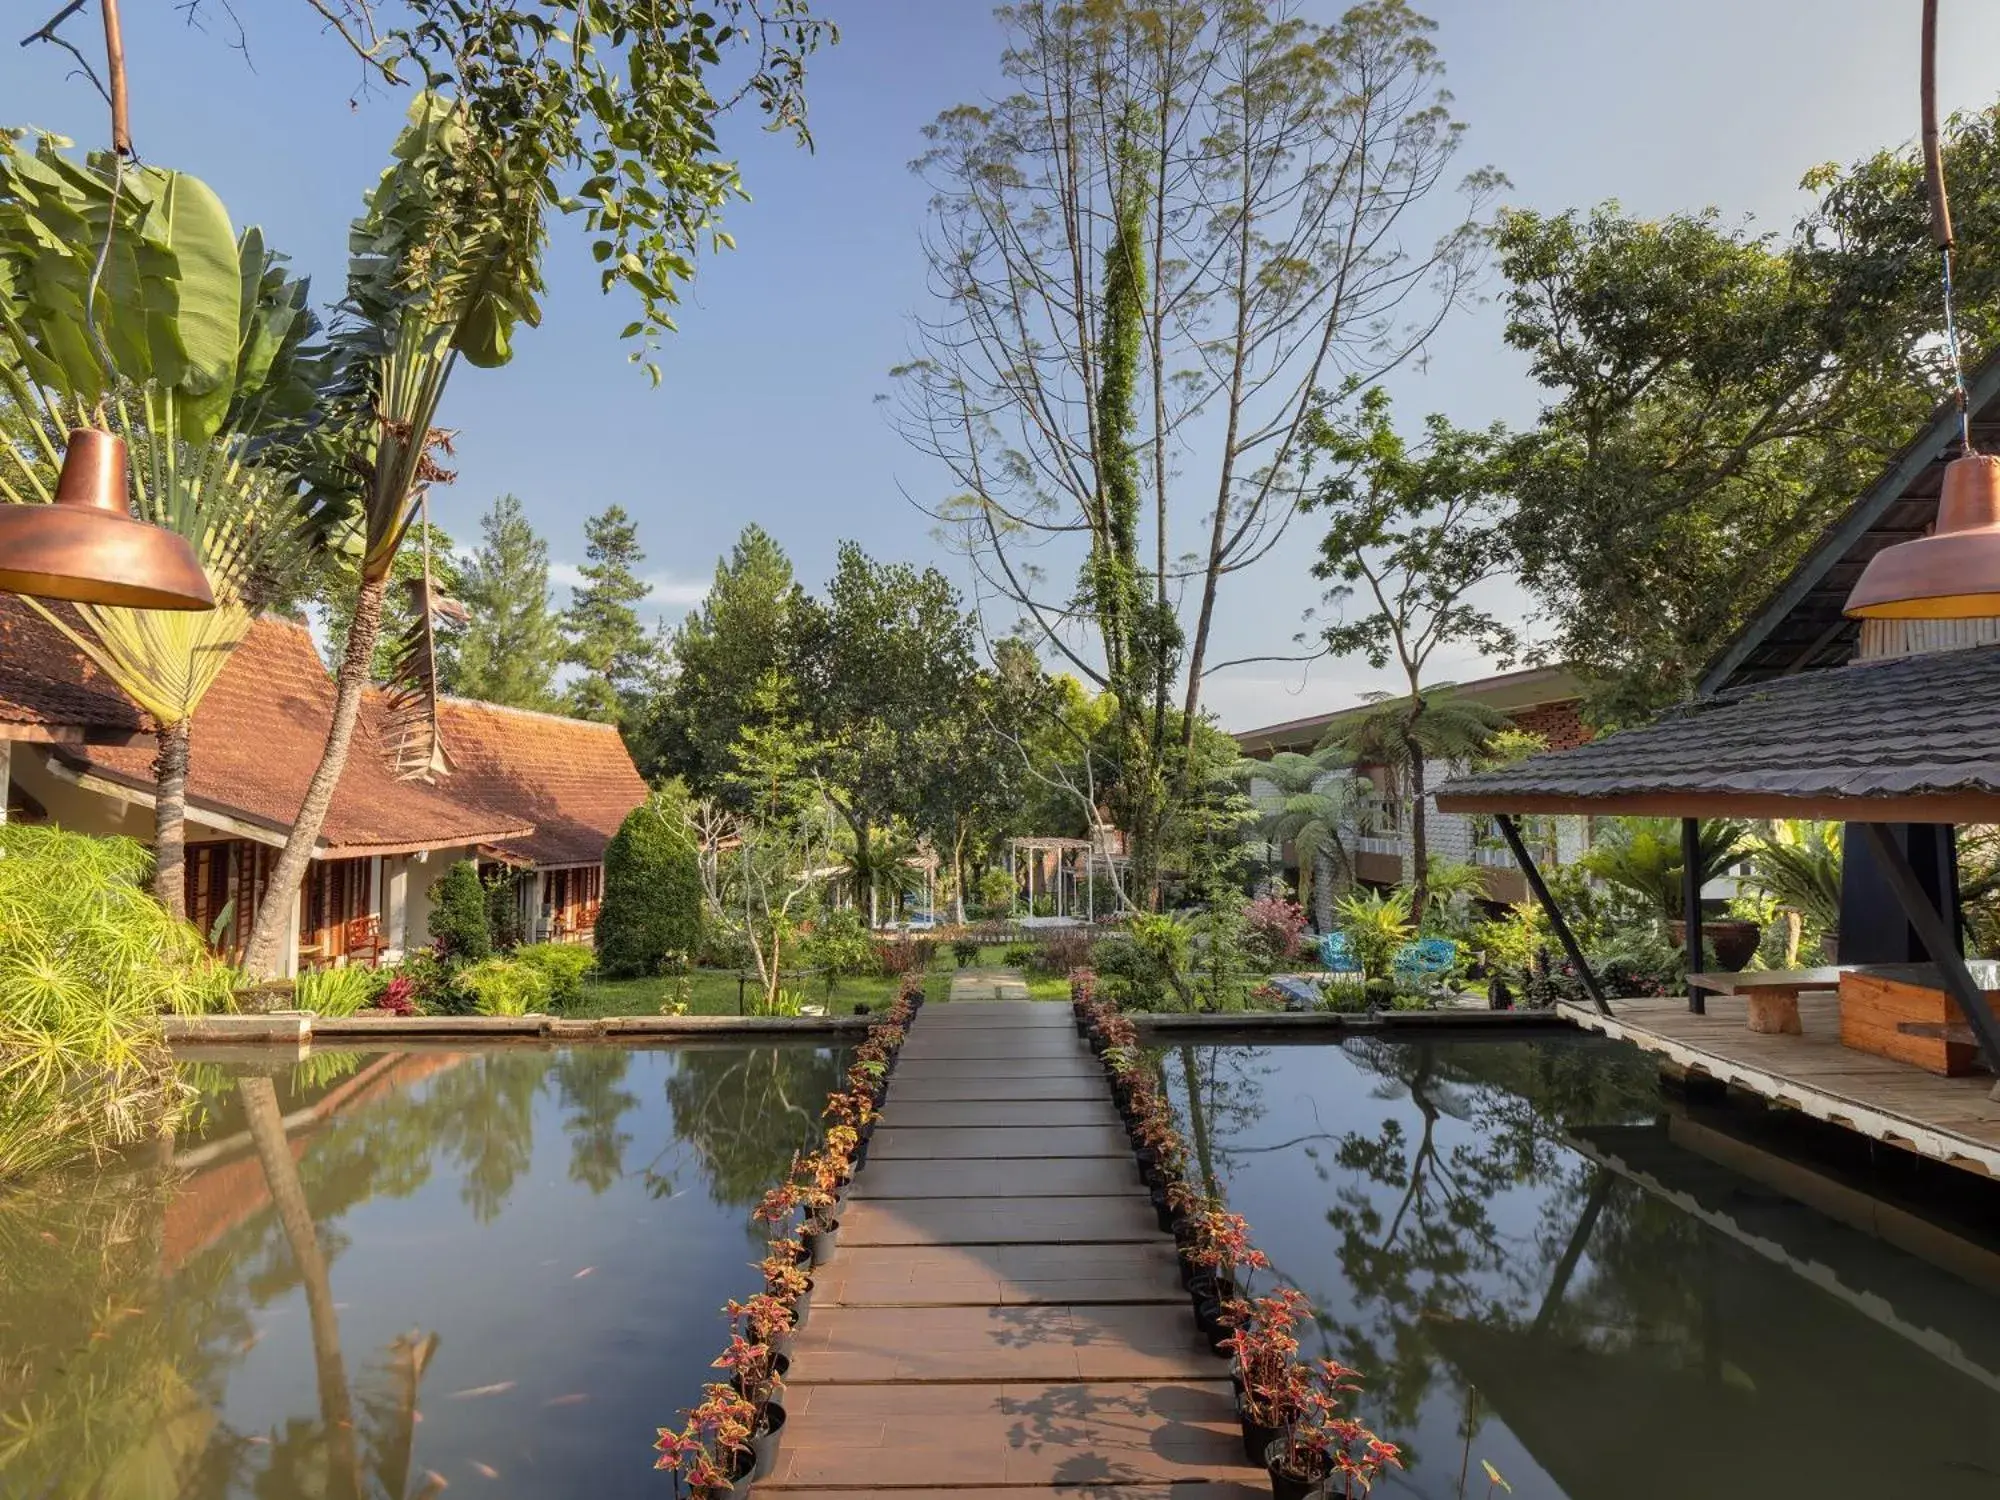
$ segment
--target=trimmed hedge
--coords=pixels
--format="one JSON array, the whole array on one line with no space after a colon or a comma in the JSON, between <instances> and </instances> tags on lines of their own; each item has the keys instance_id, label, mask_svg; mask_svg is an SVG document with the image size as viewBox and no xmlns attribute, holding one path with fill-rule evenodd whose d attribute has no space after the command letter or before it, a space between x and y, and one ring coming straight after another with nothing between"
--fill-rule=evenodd
<instances>
[{"instance_id":1,"label":"trimmed hedge","mask_svg":"<svg viewBox=\"0 0 2000 1500\"><path fill-rule=\"evenodd\" d=\"M604 891L594 937L599 968L609 977L636 977L658 973L669 956L693 954L701 938L702 889L697 853L684 831L656 801L637 808L628 816L606 850Z\"/></svg>"}]
</instances>

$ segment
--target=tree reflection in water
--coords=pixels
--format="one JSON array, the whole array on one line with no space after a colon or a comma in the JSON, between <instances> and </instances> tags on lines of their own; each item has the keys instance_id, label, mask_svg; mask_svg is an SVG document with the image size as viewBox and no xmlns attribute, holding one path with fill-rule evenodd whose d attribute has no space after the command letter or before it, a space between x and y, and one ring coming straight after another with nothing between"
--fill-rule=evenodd
<instances>
[{"instance_id":1,"label":"tree reflection in water","mask_svg":"<svg viewBox=\"0 0 2000 1500\"><path fill-rule=\"evenodd\" d=\"M252 1495L264 1500L420 1500L444 1486L416 1457L421 1383L442 1338L414 1328L371 1350L344 1350L332 1271L350 1247L348 1216L373 1199L409 1198L444 1172L473 1224L491 1224L528 1179L539 1135L567 1137L567 1178L597 1197L621 1183L670 1192L672 1172L691 1166L715 1203L746 1211L818 1130L818 1107L846 1064L837 1050L717 1048L658 1054L646 1067L662 1079L650 1108L633 1084L634 1053L610 1048L332 1055L276 1074L193 1067L207 1138L179 1142L180 1165L160 1154L103 1171L21 1186L0 1199L0 1493L37 1499L143 1500ZM259 1343L264 1316L297 1294L310 1327L315 1403L258 1433L231 1425L230 1383ZM647 1165L629 1166L641 1114L664 1136Z\"/></svg>"}]
</instances>

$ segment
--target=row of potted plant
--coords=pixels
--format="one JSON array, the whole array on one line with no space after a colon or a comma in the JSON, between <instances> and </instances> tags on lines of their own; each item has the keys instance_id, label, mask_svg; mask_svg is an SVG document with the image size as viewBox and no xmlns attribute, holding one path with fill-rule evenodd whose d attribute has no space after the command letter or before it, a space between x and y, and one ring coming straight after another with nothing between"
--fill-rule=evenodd
<instances>
[{"instance_id":1,"label":"row of potted plant","mask_svg":"<svg viewBox=\"0 0 2000 1500\"><path fill-rule=\"evenodd\" d=\"M1384 1466L1400 1466L1399 1451L1347 1413L1348 1400L1360 1389L1356 1372L1330 1359L1301 1359L1296 1330L1314 1315L1309 1299L1292 1286L1258 1287L1256 1277L1271 1270L1268 1258L1251 1243L1248 1224L1187 1178L1188 1152L1158 1072L1139 1046L1136 1026L1111 1003L1096 997L1094 973L1080 969L1071 974L1072 1005L1078 1030L1101 1060L1159 1223L1175 1239L1181 1274L1198 1325L1214 1350L1230 1358L1245 1457L1266 1468L1275 1500L1365 1496Z\"/></svg>"},{"instance_id":2,"label":"row of potted plant","mask_svg":"<svg viewBox=\"0 0 2000 1500\"><path fill-rule=\"evenodd\" d=\"M835 1254L842 1210L856 1173L865 1165L867 1151L900 1050L923 999L923 975L911 974L882 1022L871 1027L846 1074L845 1087L830 1094L822 1116L827 1122L818 1149L795 1155L784 1179L766 1193L752 1216L769 1228L767 1252L759 1264L764 1289L744 1300L726 1303L730 1342L712 1366L727 1373L727 1380L705 1385L700 1403L685 1411L681 1429L658 1429L656 1468L673 1473L676 1493L707 1500L744 1496L755 1482L775 1471L786 1418L782 1398L794 1337L809 1318L815 1271Z\"/></svg>"}]
</instances>

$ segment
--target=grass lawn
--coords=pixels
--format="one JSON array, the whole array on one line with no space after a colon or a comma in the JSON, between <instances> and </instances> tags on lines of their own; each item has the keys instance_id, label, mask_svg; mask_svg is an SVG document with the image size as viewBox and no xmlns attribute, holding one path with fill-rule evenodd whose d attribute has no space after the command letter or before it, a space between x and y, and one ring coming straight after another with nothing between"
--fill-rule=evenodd
<instances>
[{"instance_id":1,"label":"grass lawn","mask_svg":"<svg viewBox=\"0 0 2000 1500\"><path fill-rule=\"evenodd\" d=\"M658 1014L676 990L677 981L663 976L621 980L587 980L580 999L561 1013L566 1017L583 1018ZM877 1013L887 1009L896 995L896 980L882 977L864 976L840 979L829 1001L823 983L815 977L802 981L807 1004L825 1006L830 1014L853 1014L858 1001ZM738 1015L739 985L735 971L699 970L693 973L687 1013L702 1015ZM927 991L932 999L942 999L948 987L948 977L943 969L934 969L927 980ZM744 1013L754 1014L760 991L754 978L741 988Z\"/></svg>"}]
</instances>

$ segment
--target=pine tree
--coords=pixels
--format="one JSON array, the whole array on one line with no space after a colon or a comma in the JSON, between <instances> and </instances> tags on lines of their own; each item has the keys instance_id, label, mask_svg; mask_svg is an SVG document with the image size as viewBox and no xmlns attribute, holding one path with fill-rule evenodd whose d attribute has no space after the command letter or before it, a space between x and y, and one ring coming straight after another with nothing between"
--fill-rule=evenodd
<instances>
[{"instance_id":1,"label":"pine tree","mask_svg":"<svg viewBox=\"0 0 2000 1500\"><path fill-rule=\"evenodd\" d=\"M482 541L464 572L460 596L471 616L460 642L455 670L446 680L452 692L470 697L526 709L551 710L559 705L553 679L566 648L549 596L547 542L535 534L518 499L511 494L498 497L481 521Z\"/></svg>"},{"instance_id":2,"label":"pine tree","mask_svg":"<svg viewBox=\"0 0 2000 1500\"><path fill-rule=\"evenodd\" d=\"M560 623L567 641L563 660L582 669L567 693L569 711L581 717L616 723L632 718L653 675L654 645L641 624L635 607L651 590L637 574L645 556L638 543L637 528L620 506L613 505L585 522L588 561L580 570L587 583L575 590Z\"/></svg>"}]
</instances>

